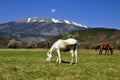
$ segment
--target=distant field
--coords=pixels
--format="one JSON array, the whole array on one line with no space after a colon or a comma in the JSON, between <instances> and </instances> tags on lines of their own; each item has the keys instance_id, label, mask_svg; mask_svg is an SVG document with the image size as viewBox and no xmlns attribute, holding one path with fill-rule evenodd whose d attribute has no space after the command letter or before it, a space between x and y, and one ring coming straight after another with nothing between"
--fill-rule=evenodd
<instances>
[{"instance_id":1,"label":"distant field","mask_svg":"<svg viewBox=\"0 0 120 80\"><path fill-rule=\"evenodd\" d=\"M98 55L98 51L92 50L79 50L78 53L78 64L76 65L74 64L70 65L67 63L63 63L59 64L55 63L56 58L56 54L54 52L53 55L52 62L50 63L46 62L46 54L47 50L41 49L4 49L0 49L0 80L120 80L120 51L115 51L115 54L111 55ZM71 58L69 53L65 53L63 52L61 53L62 57L62 60L69 63Z\"/></svg>"}]
</instances>

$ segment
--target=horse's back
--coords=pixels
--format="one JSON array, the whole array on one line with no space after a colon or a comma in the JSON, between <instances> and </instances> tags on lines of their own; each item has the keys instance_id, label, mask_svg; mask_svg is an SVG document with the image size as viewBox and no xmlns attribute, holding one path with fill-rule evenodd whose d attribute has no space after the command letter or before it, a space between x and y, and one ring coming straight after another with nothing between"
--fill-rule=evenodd
<instances>
[{"instance_id":1,"label":"horse's back","mask_svg":"<svg viewBox=\"0 0 120 80\"><path fill-rule=\"evenodd\" d=\"M108 44L101 44L100 48L104 49L108 49L112 47Z\"/></svg>"},{"instance_id":2,"label":"horse's back","mask_svg":"<svg viewBox=\"0 0 120 80\"><path fill-rule=\"evenodd\" d=\"M77 43L77 40L72 38L69 38L69 39L62 41L67 45L73 45Z\"/></svg>"},{"instance_id":3,"label":"horse's back","mask_svg":"<svg viewBox=\"0 0 120 80\"><path fill-rule=\"evenodd\" d=\"M77 44L77 40L72 38L70 38L66 40L60 39L57 41L56 41L55 46L56 48L60 47L58 48L66 48Z\"/></svg>"}]
</instances>

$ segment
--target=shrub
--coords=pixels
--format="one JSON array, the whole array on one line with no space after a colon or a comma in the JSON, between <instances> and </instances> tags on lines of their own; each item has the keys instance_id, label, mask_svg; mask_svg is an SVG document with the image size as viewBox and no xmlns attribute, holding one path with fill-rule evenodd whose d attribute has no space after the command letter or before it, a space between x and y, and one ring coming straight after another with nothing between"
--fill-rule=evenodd
<instances>
[{"instance_id":1,"label":"shrub","mask_svg":"<svg viewBox=\"0 0 120 80\"><path fill-rule=\"evenodd\" d=\"M28 41L27 48L36 48L37 46L37 41L33 38L29 43Z\"/></svg>"},{"instance_id":2,"label":"shrub","mask_svg":"<svg viewBox=\"0 0 120 80\"><path fill-rule=\"evenodd\" d=\"M120 49L120 39L119 39L116 41L116 45L117 49Z\"/></svg>"},{"instance_id":3,"label":"shrub","mask_svg":"<svg viewBox=\"0 0 120 80\"><path fill-rule=\"evenodd\" d=\"M22 47L22 43L19 41L15 41L17 40L13 39L9 41L11 42L8 43L8 48L21 48Z\"/></svg>"}]
</instances>

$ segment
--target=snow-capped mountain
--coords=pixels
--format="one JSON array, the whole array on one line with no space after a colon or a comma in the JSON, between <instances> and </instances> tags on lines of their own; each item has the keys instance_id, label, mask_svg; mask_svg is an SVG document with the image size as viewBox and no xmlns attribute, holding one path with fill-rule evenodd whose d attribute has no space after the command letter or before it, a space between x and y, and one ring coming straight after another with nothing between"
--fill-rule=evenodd
<instances>
[{"instance_id":1,"label":"snow-capped mountain","mask_svg":"<svg viewBox=\"0 0 120 80\"><path fill-rule=\"evenodd\" d=\"M82 27L89 28L86 26L72 21L66 20L60 20L53 18L42 18L34 17L32 18L28 18L20 20L15 21L18 22L24 22L28 23L39 22L43 22L56 23L64 23L73 25Z\"/></svg>"},{"instance_id":2,"label":"snow-capped mountain","mask_svg":"<svg viewBox=\"0 0 120 80\"><path fill-rule=\"evenodd\" d=\"M32 37L37 38L35 37L39 38L37 37L44 39L42 38L47 38L53 36L55 36L69 32L75 31L77 30L88 29L88 27L84 25L71 21L67 20L60 20L52 18L41 18L35 17L33 18L27 18L23 19L10 22L2 24L0 24L0 35L13 36L21 38L25 38Z\"/></svg>"}]
</instances>

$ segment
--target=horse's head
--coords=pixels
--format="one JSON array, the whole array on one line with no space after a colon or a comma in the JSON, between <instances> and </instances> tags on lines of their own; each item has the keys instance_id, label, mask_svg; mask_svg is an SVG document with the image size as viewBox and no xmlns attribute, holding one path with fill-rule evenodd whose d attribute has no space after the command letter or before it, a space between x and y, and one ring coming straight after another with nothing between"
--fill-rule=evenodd
<instances>
[{"instance_id":1,"label":"horse's head","mask_svg":"<svg viewBox=\"0 0 120 80\"><path fill-rule=\"evenodd\" d=\"M47 54L47 61L49 61L49 63L52 57L51 53L49 51Z\"/></svg>"},{"instance_id":2,"label":"horse's head","mask_svg":"<svg viewBox=\"0 0 120 80\"><path fill-rule=\"evenodd\" d=\"M113 54L113 50L111 49L110 48L110 53Z\"/></svg>"},{"instance_id":3,"label":"horse's head","mask_svg":"<svg viewBox=\"0 0 120 80\"><path fill-rule=\"evenodd\" d=\"M109 49L111 54L113 54L113 50L111 46L110 47Z\"/></svg>"}]
</instances>

